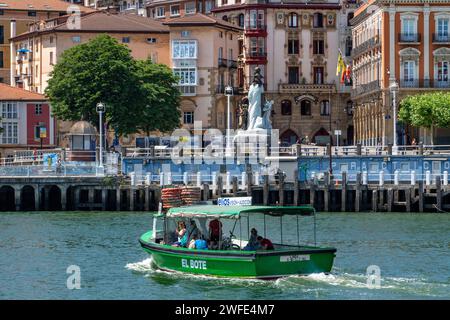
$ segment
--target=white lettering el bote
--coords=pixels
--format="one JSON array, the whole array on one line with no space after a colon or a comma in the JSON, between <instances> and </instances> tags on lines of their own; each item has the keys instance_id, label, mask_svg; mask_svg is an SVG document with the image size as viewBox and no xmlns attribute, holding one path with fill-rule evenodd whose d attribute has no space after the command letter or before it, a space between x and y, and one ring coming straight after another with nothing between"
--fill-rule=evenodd
<instances>
[{"instance_id":1,"label":"white lettering el bote","mask_svg":"<svg viewBox=\"0 0 450 320\"><path fill-rule=\"evenodd\" d=\"M206 261L202 260L181 259L181 264L182 268L194 269L198 269L207 270L207 266Z\"/></svg>"}]
</instances>

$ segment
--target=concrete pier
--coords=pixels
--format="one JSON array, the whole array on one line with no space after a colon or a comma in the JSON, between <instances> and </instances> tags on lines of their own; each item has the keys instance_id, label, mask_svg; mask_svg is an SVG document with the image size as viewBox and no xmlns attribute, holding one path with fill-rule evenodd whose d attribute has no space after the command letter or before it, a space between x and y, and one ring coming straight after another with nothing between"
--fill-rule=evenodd
<instances>
[{"instance_id":1,"label":"concrete pier","mask_svg":"<svg viewBox=\"0 0 450 320\"><path fill-rule=\"evenodd\" d=\"M327 173L320 177L315 177L305 182L285 178L284 174L279 174L274 177L263 175L262 180L255 182L254 173L249 172L239 181L237 177L231 177L229 185L223 184L223 175L217 175L217 179L212 183L201 182L202 200L213 200L219 197L252 196L254 204L271 205L313 205L318 211L341 212L349 211L360 212L366 211L379 212L450 212L450 188L446 180L442 181L440 177L426 181L411 179L411 181L385 181L382 177L378 182L368 181L365 173L359 173L349 182L347 174L337 177ZM72 177L36 178L20 177L16 178L0 178L0 211L35 211L44 210L48 211L67 210L149 211L157 210L161 195L161 186L156 182L131 185L131 180L115 178L107 184L102 177L76 178ZM198 181L191 181L187 185L196 186ZM297 170L293 177L297 177Z\"/></svg>"}]
</instances>

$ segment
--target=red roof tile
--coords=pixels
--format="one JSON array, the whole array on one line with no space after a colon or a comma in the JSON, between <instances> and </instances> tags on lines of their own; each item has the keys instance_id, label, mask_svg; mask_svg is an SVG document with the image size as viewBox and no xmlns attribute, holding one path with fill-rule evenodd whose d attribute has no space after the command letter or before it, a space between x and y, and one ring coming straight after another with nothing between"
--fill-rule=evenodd
<instances>
[{"instance_id":1,"label":"red roof tile","mask_svg":"<svg viewBox=\"0 0 450 320\"><path fill-rule=\"evenodd\" d=\"M19 88L15 87L2 83L0 83L0 101L45 101L47 100L44 95Z\"/></svg>"},{"instance_id":2,"label":"red roof tile","mask_svg":"<svg viewBox=\"0 0 450 320\"><path fill-rule=\"evenodd\" d=\"M6 10L10 9L11 10L19 10L42 11L66 11L71 4L71 3L65 1L59 0L0 0L0 8ZM79 6L82 12L90 12L95 10L83 6Z\"/></svg>"},{"instance_id":3,"label":"red roof tile","mask_svg":"<svg viewBox=\"0 0 450 320\"><path fill-rule=\"evenodd\" d=\"M181 17L171 19L163 23L163 24L171 26L190 26L188 25L196 26L200 26L202 25L207 26L216 25L220 27L236 29L237 31L244 30L240 27L229 22L199 13L190 15L186 15Z\"/></svg>"}]
</instances>

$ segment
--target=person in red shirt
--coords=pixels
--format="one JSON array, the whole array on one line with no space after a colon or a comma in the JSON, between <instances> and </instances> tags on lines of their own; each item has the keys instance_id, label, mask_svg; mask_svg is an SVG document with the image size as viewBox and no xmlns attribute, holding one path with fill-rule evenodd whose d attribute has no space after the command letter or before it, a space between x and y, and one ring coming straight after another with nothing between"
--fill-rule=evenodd
<instances>
[{"instance_id":1,"label":"person in red shirt","mask_svg":"<svg viewBox=\"0 0 450 320\"><path fill-rule=\"evenodd\" d=\"M211 241L215 241L217 242L221 240L222 228L222 223L217 219L213 219L215 220L210 221L209 226L209 231L210 239Z\"/></svg>"},{"instance_id":2,"label":"person in red shirt","mask_svg":"<svg viewBox=\"0 0 450 320\"><path fill-rule=\"evenodd\" d=\"M274 247L272 243L269 239L264 238L260 236L258 236L257 240L259 241L262 249L265 250L274 250Z\"/></svg>"}]
</instances>

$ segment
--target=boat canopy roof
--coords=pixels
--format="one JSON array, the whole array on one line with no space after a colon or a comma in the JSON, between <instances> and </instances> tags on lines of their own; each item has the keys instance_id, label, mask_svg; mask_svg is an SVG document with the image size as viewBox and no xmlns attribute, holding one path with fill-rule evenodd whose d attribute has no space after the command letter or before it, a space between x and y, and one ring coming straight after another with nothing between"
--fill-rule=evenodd
<instances>
[{"instance_id":1,"label":"boat canopy roof","mask_svg":"<svg viewBox=\"0 0 450 320\"><path fill-rule=\"evenodd\" d=\"M166 214L167 217L186 217L225 218L238 219L241 214L260 213L276 216L289 215L301 215L305 216L314 215L315 211L313 207L307 206L291 206L287 207L277 206L228 206L206 205L200 205L198 206L191 206L170 208Z\"/></svg>"}]
</instances>

